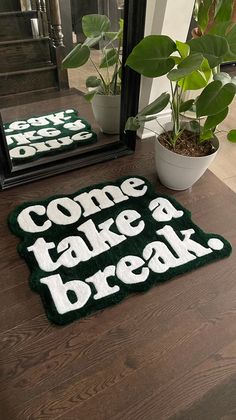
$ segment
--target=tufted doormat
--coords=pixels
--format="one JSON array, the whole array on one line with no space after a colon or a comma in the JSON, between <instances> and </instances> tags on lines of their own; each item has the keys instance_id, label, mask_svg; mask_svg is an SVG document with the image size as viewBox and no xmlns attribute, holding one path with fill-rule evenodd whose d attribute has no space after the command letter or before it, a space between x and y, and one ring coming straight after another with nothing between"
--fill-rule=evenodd
<instances>
[{"instance_id":1,"label":"tufted doormat","mask_svg":"<svg viewBox=\"0 0 236 420\"><path fill-rule=\"evenodd\" d=\"M4 129L9 150L10 157L13 163L17 164L30 162L42 157L50 156L80 147L80 146L96 142L97 138L96 133L92 131L91 126L86 120L79 116L77 111L73 109L66 110L44 115L38 116L23 120L10 122L4 125Z\"/></svg>"},{"instance_id":2,"label":"tufted doormat","mask_svg":"<svg viewBox=\"0 0 236 420\"><path fill-rule=\"evenodd\" d=\"M42 201L24 203L16 208L9 216L9 224L12 231L23 240L18 248L20 254L26 261L31 271L30 282L31 288L40 294L49 320L59 324L65 324L82 317L96 310L121 301L127 295L133 292L144 291L156 284L221 258L228 256L231 252L231 246L225 239L215 233L206 234L191 221L191 213L171 197L156 193L150 183L145 178L129 176L115 181L91 186L70 195L54 196Z\"/></svg>"}]
</instances>

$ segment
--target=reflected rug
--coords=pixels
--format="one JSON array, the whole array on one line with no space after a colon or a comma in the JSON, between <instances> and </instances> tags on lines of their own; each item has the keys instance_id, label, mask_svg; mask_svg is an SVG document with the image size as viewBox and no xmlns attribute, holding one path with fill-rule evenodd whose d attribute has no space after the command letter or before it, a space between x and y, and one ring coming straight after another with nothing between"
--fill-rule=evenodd
<instances>
[{"instance_id":1,"label":"reflected rug","mask_svg":"<svg viewBox=\"0 0 236 420\"><path fill-rule=\"evenodd\" d=\"M147 290L152 286L231 254L231 246L227 240L217 234L205 233L192 221L190 212L170 196L158 194L145 178L137 176L130 176L111 182L91 186L70 195L53 196L45 200L20 204L9 216L9 223L11 231L23 240L18 247L19 254L26 260L31 272L30 285L33 290L40 294L48 319L56 324L65 324L82 317L94 311L119 302L128 294Z\"/></svg>"},{"instance_id":2,"label":"reflected rug","mask_svg":"<svg viewBox=\"0 0 236 420\"><path fill-rule=\"evenodd\" d=\"M13 163L17 165L33 161L39 158L53 155L78 148L80 146L96 142L97 138L96 133L92 131L91 126L87 121L79 116L77 111L73 109L69 109L45 115L32 117L28 119L15 121L3 125L6 136L6 140L9 150L10 157Z\"/></svg>"}]
</instances>

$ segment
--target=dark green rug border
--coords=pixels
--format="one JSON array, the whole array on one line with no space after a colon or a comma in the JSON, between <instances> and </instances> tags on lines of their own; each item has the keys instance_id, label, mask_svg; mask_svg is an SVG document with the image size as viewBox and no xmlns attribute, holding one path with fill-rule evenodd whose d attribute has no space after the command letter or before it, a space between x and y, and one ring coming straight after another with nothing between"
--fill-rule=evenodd
<instances>
[{"instance_id":1,"label":"dark green rug border","mask_svg":"<svg viewBox=\"0 0 236 420\"><path fill-rule=\"evenodd\" d=\"M74 111L74 115L71 113L75 118L71 121L67 122L73 122L79 119L86 127L77 131L70 131L70 135L76 134L83 131L88 131L92 133L92 137L89 139L74 141L69 145L65 145L58 149L50 149L46 152L40 152L33 156L20 159L21 158L15 158L11 159L12 163L16 165L28 163L36 161L41 158L53 156L62 154L64 152L77 149L80 149L80 147L95 143L97 142L97 134L93 131L90 123L78 114L80 112L72 108L70 109ZM60 136L49 138L45 138L45 141L36 140L35 143L42 142L55 139L56 140L68 135L68 129L61 128L62 124L58 126L54 126L52 123L45 127L36 127L35 125L35 130L42 128L58 128L61 132ZM30 128L24 131L22 130L15 130L11 135L32 131L33 125L30 130ZM25 121L30 118L46 117L49 113L45 115L30 116L23 119ZM18 120L16 120L4 124L4 128L8 129L10 124ZM66 110L58 110L50 113L53 114L60 112L65 112ZM7 146L11 150L16 147ZM32 140L31 145L33 146L34 142ZM8 135L8 133L5 134Z\"/></svg>"},{"instance_id":2,"label":"dark green rug border","mask_svg":"<svg viewBox=\"0 0 236 420\"><path fill-rule=\"evenodd\" d=\"M30 278L29 283L32 290L40 294L48 319L52 322L61 325L66 324L90 314L96 311L118 303L133 292L142 292L146 291L158 283L166 281L172 278L193 270L204 265L229 256L232 252L232 248L229 242L220 235L212 233L204 233L191 219L191 213L170 195L156 193L153 185L144 177L137 175L132 175L120 178L114 182L110 181L91 185L72 194L60 194L51 196L44 200L25 202L18 206L8 217L8 222L10 230L23 241L17 247L20 256L25 259L30 270ZM207 245L207 241L212 237L220 239L224 244L224 248L219 251L214 251L210 254L196 259L181 266L173 268L162 274L153 273L150 269L150 274L147 280L143 283L128 285L123 283L116 277L108 283L111 285L116 284L121 287L120 291L112 295L96 301L91 296L85 308L69 312L63 315L58 315L47 286L39 283L39 279L52 274L43 272L37 267L35 271L35 259L29 253L25 253L26 247L32 245L30 239L42 236L42 233L32 235L31 233L22 232L18 227L16 219L21 210L31 205L40 204L46 205L55 198L66 197L72 198L80 193L87 192L95 188L101 188L107 185L114 185L119 186L125 180L133 177L142 179L149 188L143 197L134 198L124 201L126 209L134 209L135 200L143 200L146 196L148 202L158 197L163 197L169 200L177 210L181 210L185 213L181 218L172 220L171 222L156 222L160 228L167 224L173 227L177 224L184 225L178 229L193 228L198 236L198 242L205 246ZM96 224L105 220L109 217L104 209L98 214ZM54 270L53 274L60 274L65 283L64 275L68 275L67 270L62 267L58 270ZM69 276L68 281L75 279L76 273L76 267L69 270ZM81 266L77 274L77 278L81 278L85 268L86 263L80 263ZM115 265L111 251L106 265ZM75 224L75 226L92 217L83 218ZM154 221L151 211L150 212L150 224ZM132 255L142 256L141 250L138 254L133 251ZM115 213L112 208L110 216L115 218ZM118 213L123 210L117 204ZM93 293L95 292L94 285L90 285ZM102 216L101 220L98 219L101 214ZM113 248L117 249L121 244ZM44 231L43 236L47 239ZM98 256L97 259L104 260ZM131 238L131 241L136 239Z\"/></svg>"}]
</instances>

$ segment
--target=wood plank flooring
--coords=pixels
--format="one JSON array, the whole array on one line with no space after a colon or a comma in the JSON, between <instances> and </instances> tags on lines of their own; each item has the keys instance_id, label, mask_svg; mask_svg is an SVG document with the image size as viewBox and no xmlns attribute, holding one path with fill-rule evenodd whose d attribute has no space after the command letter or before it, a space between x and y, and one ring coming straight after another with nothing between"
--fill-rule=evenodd
<instances>
[{"instance_id":1,"label":"wood plank flooring","mask_svg":"<svg viewBox=\"0 0 236 420\"><path fill-rule=\"evenodd\" d=\"M203 177L191 190L180 192L168 191L158 183L155 172L152 141L138 142L136 154L68 173L2 192L0 203L0 256L1 278L0 301L0 420L36 420L40 419L83 420L175 420L231 420L236 418L236 267L235 260L236 238L236 195L209 171ZM69 193L89 185L132 174L143 175L153 182L157 190L172 195L192 212L193 220L206 231L222 234L232 243L234 250L231 257L214 263L155 287L143 294L133 294L121 303L63 327L51 325L46 318L39 296L31 291L28 286L29 271L24 261L18 256L16 247L19 240L10 233L6 222L8 213L21 202L45 198L51 195Z\"/></svg>"}]
</instances>

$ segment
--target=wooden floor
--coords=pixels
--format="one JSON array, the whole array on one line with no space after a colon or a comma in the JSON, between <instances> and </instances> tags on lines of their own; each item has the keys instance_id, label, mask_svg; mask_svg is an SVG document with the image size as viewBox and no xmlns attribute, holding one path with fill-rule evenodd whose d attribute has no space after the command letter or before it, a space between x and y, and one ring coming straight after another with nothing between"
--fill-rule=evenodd
<instances>
[{"instance_id":1,"label":"wooden floor","mask_svg":"<svg viewBox=\"0 0 236 420\"><path fill-rule=\"evenodd\" d=\"M222 234L236 247L236 195L209 171L191 190L175 193L166 190L159 185L154 169L153 144L148 141L139 145L135 154L115 160L2 192L0 203L0 231L1 235L0 252L1 281L0 302L0 420L48 419L77 420L160 420L164 419L179 420L236 420L236 274L235 250L230 258L209 265L156 287L143 294L134 294L119 304L64 327L53 326L46 319L39 296L30 290L27 283L29 272L25 263L18 255L16 249L18 241L9 231L7 225L7 214L21 202L44 198L53 195L73 192L85 186L132 174L145 176L155 185L157 190L171 194L192 212L193 220L205 230Z\"/></svg>"}]
</instances>

